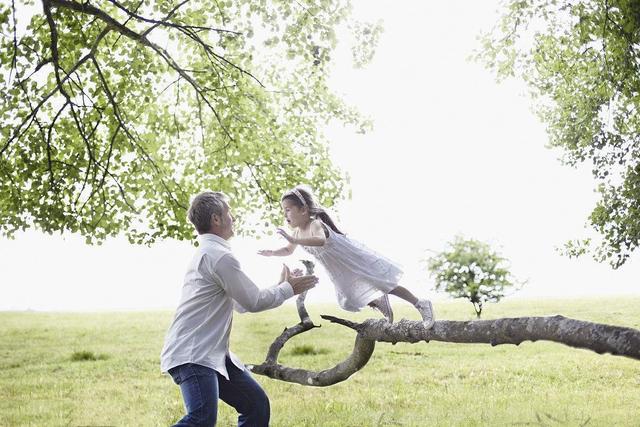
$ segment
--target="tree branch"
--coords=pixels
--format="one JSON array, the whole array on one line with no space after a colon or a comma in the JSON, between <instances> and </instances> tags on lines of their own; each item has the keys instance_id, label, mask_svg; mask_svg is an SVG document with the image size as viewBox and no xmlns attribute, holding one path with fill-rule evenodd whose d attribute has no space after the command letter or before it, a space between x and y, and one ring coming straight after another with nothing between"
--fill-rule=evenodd
<instances>
[{"instance_id":1,"label":"tree branch","mask_svg":"<svg viewBox=\"0 0 640 427\"><path fill-rule=\"evenodd\" d=\"M52 133L56 122L59 117L68 104L66 101L58 111L51 122L48 127L46 145L47 143L47 151L48 167L50 174L50 187L52 191L55 191L55 178L53 170L53 166L52 162L51 151Z\"/></svg>"},{"instance_id":2,"label":"tree branch","mask_svg":"<svg viewBox=\"0 0 640 427\"><path fill-rule=\"evenodd\" d=\"M539 317L504 318L492 320L460 321L439 321L430 329L425 329L423 322L404 319L391 325L386 319L368 319L361 323L354 322L333 316L321 315L323 319L345 326L356 331L357 335L352 353L349 357L332 368L317 372L298 368L291 368L277 363L277 355L288 339L296 335L310 330L311 320L305 325L304 321L290 329L286 329L273 343L263 364L247 367L254 373L267 376L273 379L296 383L307 386L329 386L345 380L366 365L374 350L376 341L395 343L402 342L415 343L421 341L437 341L457 343L488 343L494 346L502 344L519 344L524 341L534 341L543 340L561 343L573 347L591 350L599 354L608 353L640 360L640 330L572 319L561 316ZM302 319L302 312L299 304L298 311ZM304 310L303 298L301 306Z\"/></svg>"},{"instance_id":3,"label":"tree branch","mask_svg":"<svg viewBox=\"0 0 640 427\"><path fill-rule=\"evenodd\" d=\"M304 305L304 301L306 297L306 291L298 296L296 303L297 309L301 322L290 328L286 328L280 336L270 346L265 362L259 365L247 365L252 372L272 378L309 386L328 386L345 380L366 365L375 348L375 341L362 338L359 334L356 338L354 349L349 357L332 368L318 372L286 367L277 363L277 359L279 352L290 338L319 326L313 324ZM313 274L314 266L312 261L302 260L308 274Z\"/></svg>"},{"instance_id":4,"label":"tree branch","mask_svg":"<svg viewBox=\"0 0 640 427\"><path fill-rule=\"evenodd\" d=\"M613 355L624 356L640 360L640 330L573 319L562 316L506 318L491 320L459 321L437 321L432 329L426 330L420 321L412 321L404 319L392 325L383 319L368 319L361 323L355 323L331 316L322 315L323 319L346 326L356 331L364 338L382 342L396 343L401 342L437 341L457 343L487 343L493 346L504 344L519 344L524 341L546 340L593 351L599 354L609 353Z\"/></svg>"},{"instance_id":5,"label":"tree branch","mask_svg":"<svg viewBox=\"0 0 640 427\"><path fill-rule=\"evenodd\" d=\"M17 75L17 53L18 51L17 32L16 9L15 4L15 0L12 0L11 6L12 6L13 33L13 54L11 62L11 69L8 81L10 82L12 78L13 72L15 70Z\"/></svg>"},{"instance_id":6,"label":"tree branch","mask_svg":"<svg viewBox=\"0 0 640 427\"><path fill-rule=\"evenodd\" d=\"M317 386L321 387L328 386L344 381L367 364L375 348L375 341L364 339L357 335L353 351L349 357L332 368L318 372L310 371L304 369L292 368L277 364L270 365L265 363L255 366L249 366L252 372L260 375L264 375L274 379L301 384L307 386Z\"/></svg>"},{"instance_id":7,"label":"tree branch","mask_svg":"<svg viewBox=\"0 0 640 427\"><path fill-rule=\"evenodd\" d=\"M51 4L52 7L65 8L94 16L98 18L107 24L109 28L118 32L129 38L136 40L148 46L150 42L144 37L120 23L102 10L88 3L89 2L80 3L70 0L42 0Z\"/></svg>"},{"instance_id":8,"label":"tree branch","mask_svg":"<svg viewBox=\"0 0 640 427\"><path fill-rule=\"evenodd\" d=\"M184 0L173 8L167 15L166 17L160 20L145 17L138 14L133 11L131 11L119 2L115 0L107 0L111 3L134 19L144 22L154 24L154 25L141 34L145 36L158 26L164 26L174 28L184 28L211 31L223 33L228 33L236 35L243 35L240 33L235 31L203 26L197 26L182 24L178 24L168 21L180 7L191 0Z\"/></svg>"},{"instance_id":9,"label":"tree branch","mask_svg":"<svg viewBox=\"0 0 640 427\"><path fill-rule=\"evenodd\" d=\"M50 0L42 0L43 10L50 28L51 40L50 48L52 55L52 60L54 68L54 72L59 91L73 107L70 97L64 89L62 81L60 77L59 68L60 70L58 47L57 43L58 41L58 35L56 26L52 14Z\"/></svg>"},{"instance_id":10,"label":"tree branch","mask_svg":"<svg viewBox=\"0 0 640 427\"><path fill-rule=\"evenodd\" d=\"M259 189L264 195L266 197L269 204L273 204L275 202L274 201L270 194L266 191L262 185L262 184L259 179L254 172L252 166L249 162L245 161L245 164L249 170L252 177L254 181Z\"/></svg>"}]
</instances>

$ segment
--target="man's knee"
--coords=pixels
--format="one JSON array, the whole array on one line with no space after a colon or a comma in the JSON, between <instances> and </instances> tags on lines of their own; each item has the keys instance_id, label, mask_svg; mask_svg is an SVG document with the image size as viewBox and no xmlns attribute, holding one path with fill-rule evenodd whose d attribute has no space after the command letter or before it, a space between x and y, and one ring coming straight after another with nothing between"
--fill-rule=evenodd
<instances>
[{"instance_id":1,"label":"man's knee","mask_svg":"<svg viewBox=\"0 0 640 427\"><path fill-rule=\"evenodd\" d=\"M252 394L250 404L243 413L239 416L239 426L268 427L270 419L270 402L265 392L260 389Z\"/></svg>"},{"instance_id":2,"label":"man's knee","mask_svg":"<svg viewBox=\"0 0 640 427\"><path fill-rule=\"evenodd\" d=\"M260 393L256 393L256 396L254 402L254 409L258 419L266 419L268 422L270 415L270 404L269 399L266 393L262 390L260 390Z\"/></svg>"}]
</instances>

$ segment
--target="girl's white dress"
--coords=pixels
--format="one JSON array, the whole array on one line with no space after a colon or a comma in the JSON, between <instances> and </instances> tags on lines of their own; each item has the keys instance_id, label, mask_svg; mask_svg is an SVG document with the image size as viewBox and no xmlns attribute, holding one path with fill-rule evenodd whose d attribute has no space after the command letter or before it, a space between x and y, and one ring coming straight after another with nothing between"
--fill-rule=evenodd
<instances>
[{"instance_id":1,"label":"girl's white dress","mask_svg":"<svg viewBox=\"0 0 640 427\"><path fill-rule=\"evenodd\" d=\"M344 309L350 311L358 311L373 300L389 292L398 286L399 281L403 274L400 266L387 258L368 248L361 243L335 232L328 226L323 223L323 228L329 233L324 246L302 246L303 249L315 257L325 269L334 285L339 305Z\"/></svg>"}]
</instances>

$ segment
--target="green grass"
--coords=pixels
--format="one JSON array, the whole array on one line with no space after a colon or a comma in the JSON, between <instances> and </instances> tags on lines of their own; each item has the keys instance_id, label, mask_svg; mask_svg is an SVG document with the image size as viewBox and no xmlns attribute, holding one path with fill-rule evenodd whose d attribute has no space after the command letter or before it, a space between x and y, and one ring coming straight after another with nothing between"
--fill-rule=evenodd
<instances>
[{"instance_id":1,"label":"green grass","mask_svg":"<svg viewBox=\"0 0 640 427\"><path fill-rule=\"evenodd\" d=\"M369 364L347 381L328 388L310 388L257 376L271 398L273 426L449 426L504 425L597 426L640 425L640 361L574 349L556 343L542 342L498 346L425 342L416 344L378 344ZM70 313L0 312L0 426L40 425L165 426L177 420L184 412L179 388L159 372L159 355L172 312L90 313ZM483 318L562 314L570 317L640 329L640 297L596 299L513 300L486 307ZM308 308L313 319L323 325L291 340L281 353L280 362L291 366L317 370L328 368L345 358L352 349L354 332L318 319L320 312L358 320L377 315L369 309L355 315L329 305ZM260 314L235 315L231 347L245 363L261 363L273 338L298 321L293 305ZM439 319L474 319L470 303L448 302L435 305ZM219 426L235 426L236 414L230 407L220 404ZM394 300L396 318L419 319L415 310Z\"/></svg>"}]
</instances>

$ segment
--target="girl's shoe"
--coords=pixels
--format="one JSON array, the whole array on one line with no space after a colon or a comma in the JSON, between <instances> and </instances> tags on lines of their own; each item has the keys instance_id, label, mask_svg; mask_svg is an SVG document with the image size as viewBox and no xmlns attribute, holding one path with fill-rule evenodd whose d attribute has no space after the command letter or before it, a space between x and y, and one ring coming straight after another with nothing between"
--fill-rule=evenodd
<instances>
[{"instance_id":1,"label":"girl's shoe","mask_svg":"<svg viewBox=\"0 0 640 427\"><path fill-rule=\"evenodd\" d=\"M393 312L389 300L388 295L384 293L384 295L370 302L369 304L371 307L380 311L390 323L393 323Z\"/></svg>"},{"instance_id":2,"label":"girl's shoe","mask_svg":"<svg viewBox=\"0 0 640 427\"><path fill-rule=\"evenodd\" d=\"M425 329L429 329L432 328L435 322L435 317L433 309L432 304L429 300L423 299L425 300L419 300L415 305L415 306L422 316Z\"/></svg>"}]
</instances>

